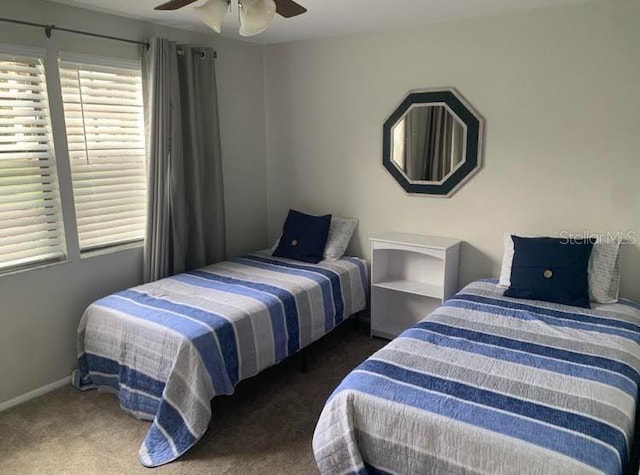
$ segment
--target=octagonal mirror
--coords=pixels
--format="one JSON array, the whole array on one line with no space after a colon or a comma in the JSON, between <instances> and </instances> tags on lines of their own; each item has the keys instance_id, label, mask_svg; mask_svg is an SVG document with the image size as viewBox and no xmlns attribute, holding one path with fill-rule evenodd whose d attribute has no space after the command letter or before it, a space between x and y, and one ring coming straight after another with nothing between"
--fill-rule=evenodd
<instances>
[{"instance_id":1,"label":"octagonal mirror","mask_svg":"<svg viewBox=\"0 0 640 475\"><path fill-rule=\"evenodd\" d=\"M483 119L464 99L454 88L410 92L383 125L383 163L386 168L407 192L447 197L456 192L481 166L481 159L483 131Z\"/></svg>"}]
</instances>

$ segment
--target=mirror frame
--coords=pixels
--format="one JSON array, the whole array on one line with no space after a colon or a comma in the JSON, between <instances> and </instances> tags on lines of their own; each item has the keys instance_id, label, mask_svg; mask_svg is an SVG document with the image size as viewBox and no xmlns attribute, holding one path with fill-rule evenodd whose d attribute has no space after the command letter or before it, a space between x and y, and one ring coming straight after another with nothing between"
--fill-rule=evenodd
<instances>
[{"instance_id":1,"label":"mirror frame","mask_svg":"<svg viewBox=\"0 0 640 475\"><path fill-rule=\"evenodd\" d=\"M439 88L409 92L383 125L383 165L408 194L423 194L441 197L450 197L482 167L482 158L484 131L484 118L453 88ZM429 182L409 180L405 173L397 167L392 158L393 132L394 127L405 115L415 105L443 105L449 109L464 126L466 130L466 138L464 162L440 182Z\"/></svg>"}]
</instances>

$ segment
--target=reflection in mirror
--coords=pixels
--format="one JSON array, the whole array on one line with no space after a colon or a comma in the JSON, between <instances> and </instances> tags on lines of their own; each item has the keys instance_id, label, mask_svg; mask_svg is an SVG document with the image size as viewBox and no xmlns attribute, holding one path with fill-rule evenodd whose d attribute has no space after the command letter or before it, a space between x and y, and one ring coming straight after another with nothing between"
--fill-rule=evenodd
<instances>
[{"instance_id":1,"label":"reflection in mirror","mask_svg":"<svg viewBox=\"0 0 640 475\"><path fill-rule=\"evenodd\" d=\"M464 127L448 108L442 105L413 106L393 128L392 135L392 161L406 176L411 181L439 182L448 177L464 160Z\"/></svg>"}]
</instances>

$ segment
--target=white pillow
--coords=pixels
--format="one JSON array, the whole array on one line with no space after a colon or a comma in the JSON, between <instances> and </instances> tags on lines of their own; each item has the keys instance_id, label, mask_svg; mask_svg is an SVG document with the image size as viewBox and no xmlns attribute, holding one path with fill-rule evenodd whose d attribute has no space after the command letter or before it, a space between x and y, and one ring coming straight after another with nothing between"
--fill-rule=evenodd
<instances>
[{"instance_id":1,"label":"white pillow","mask_svg":"<svg viewBox=\"0 0 640 475\"><path fill-rule=\"evenodd\" d=\"M332 216L326 244L323 255L323 260L335 261L340 259L344 254L359 222L357 218L345 218ZM271 248L272 254L279 244L280 236Z\"/></svg>"},{"instance_id":2,"label":"white pillow","mask_svg":"<svg viewBox=\"0 0 640 475\"><path fill-rule=\"evenodd\" d=\"M589 288L590 300L595 302L608 304L618 302L620 279L618 259L620 242L596 242L591 253L588 270L589 278ZM499 283L498 287L508 288L510 285L510 279L512 264L514 253L514 245L511 237L511 233L505 233L503 237L504 245L504 251Z\"/></svg>"},{"instance_id":3,"label":"white pillow","mask_svg":"<svg viewBox=\"0 0 640 475\"><path fill-rule=\"evenodd\" d=\"M514 245L513 241L511 237L511 233L505 233L503 236L503 247L504 245L503 257L499 281L498 286L504 288L508 288L510 285L510 278L513 258L514 256Z\"/></svg>"},{"instance_id":4,"label":"white pillow","mask_svg":"<svg viewBox=\"0 0 640 475\"><path fill-rule=\"evenodd\" d=\"M619 255L620 242L597 242L593 247L588 269L589 277L589 286L590 300L604 304L617 303L619 296L620 276L618 255Z\"/></svg>"},{"instance_id":5,"label":"white pillow","mask_svg":"<svg viewBox=\"0 0 640 475\"><path fill-rule=\"evenodd\" d=\"M334 261L340 259L344 254L346 250L358 224L358 220L354 218L343 218L333 216L331 220L328 236L324 251L324 260Z\"/></svg>"}]
</instances>

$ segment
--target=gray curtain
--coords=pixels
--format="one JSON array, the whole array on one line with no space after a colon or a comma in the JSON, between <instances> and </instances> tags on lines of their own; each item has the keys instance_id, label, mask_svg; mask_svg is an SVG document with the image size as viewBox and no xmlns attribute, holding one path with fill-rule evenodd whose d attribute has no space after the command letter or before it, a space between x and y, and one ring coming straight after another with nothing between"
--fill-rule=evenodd
<instances>
[{"instance_id":1,"label":"gray curtain","mask_svg":"<svg viewBox=\"0 0 640 475\"><path fill-rule=\"evenodd\" d=\"M405 119L405 132L406 136L405 143L405 172L410 180L426 180L425 175L425 169L428 160L427 151L427 136L426 131L428 127L429 116L428 111L432 108L421 107L417 107L410 110Z\"/></svg>"},{"instance_id":2,"label":"gray curtain","mask_svg":"<svg viewBox=\"0 0 640 475\"><path fill-rule=\"evenodd\" d=\"M428 139L427 140L428 146L425 152L431 159L425 161L425 174L427 180L438 181L447 175L451 169L451 139L454 120L452 116L442 105L438 107L432 107L428 109L429 118L427 132Z\"/></svg>"},{"instance_id":3,"label":"gray curtain","mask_svg":"<svg viewBox=\"0 0 640 475\"><path fill-rule=\"evenodd\" d=\"M406 117L406 143L405 172L410 179L428 181L438 181L445 177L460 160L460 150L462 138L461 128L444 106L429 106L427 107L416 107L410 110Z\"/></svg>"},{"instance_id":4,"label":"gray curtain","mask_svg":"<svg viewBox=\"0 0 640 475\"><path fill-rule=\"evenodd\" d=\"M215 52L208 48L193 48L188 45L178 45L165 39L154 38L144 58L145 95L147 115L148 159L148 212L144 259L144 277L147 282L224 260L226 252L223 181L215 68Z\"/></svg>"}]
</instances>

